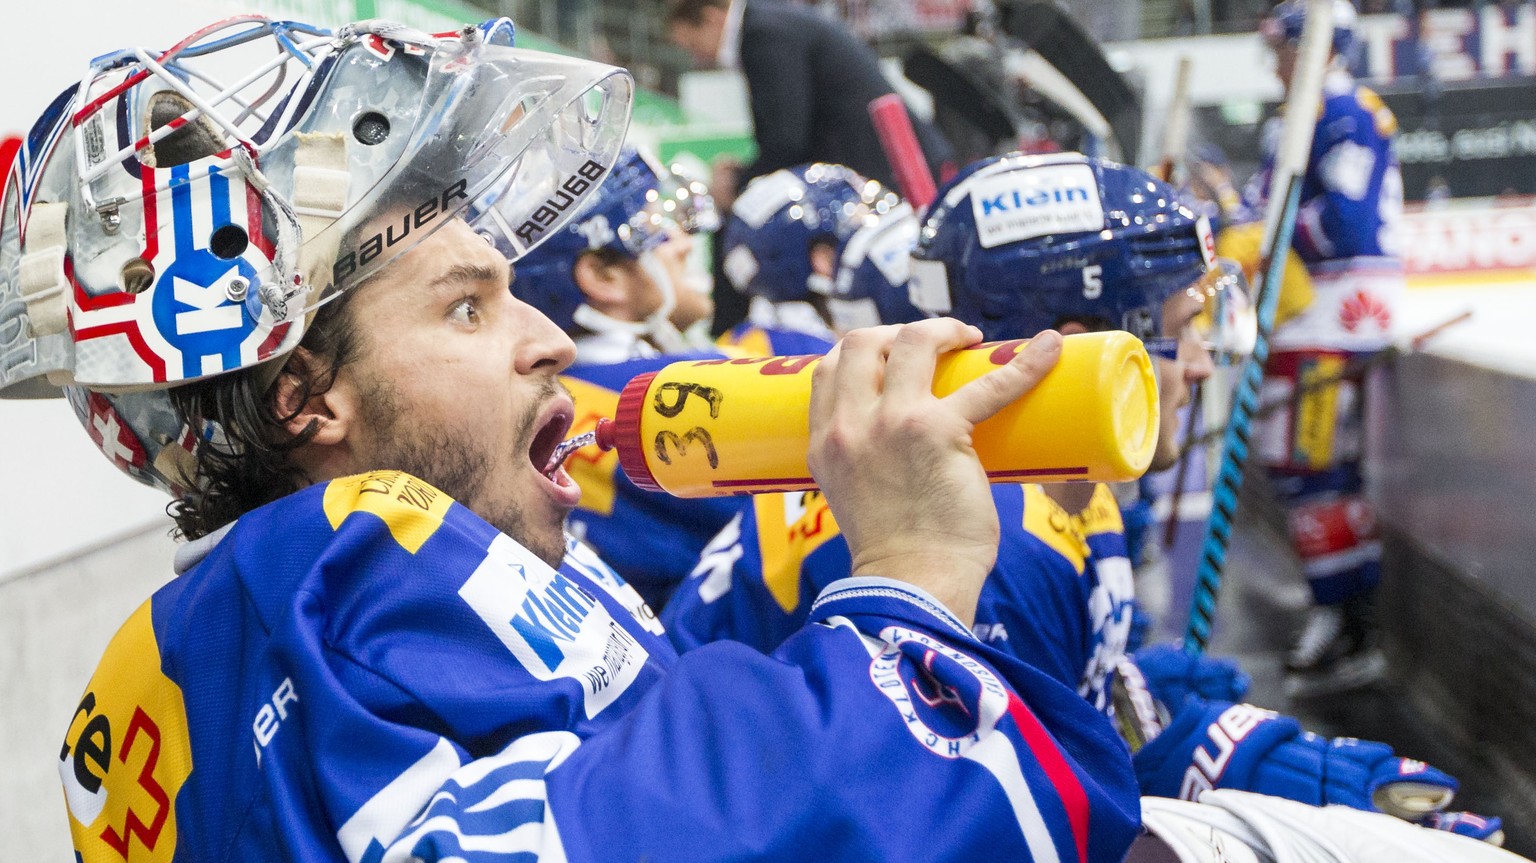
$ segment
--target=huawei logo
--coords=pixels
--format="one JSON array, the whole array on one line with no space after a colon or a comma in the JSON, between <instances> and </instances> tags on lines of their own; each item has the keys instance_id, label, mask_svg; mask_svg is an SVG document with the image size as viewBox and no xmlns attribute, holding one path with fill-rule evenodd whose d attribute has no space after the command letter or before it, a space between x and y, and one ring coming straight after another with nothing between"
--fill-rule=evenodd
<instances>
[{"instance_id":1,"label":"huawei logo","mask_svg":"<svg viewBox=\"0 0 1536 863\"><path fill-rule=\"evenodd\" d=\"M1389 329L1391 322L1391 311L1376 296L1363 290L1360 290L1344 301L1340 310L1340 323L1346 331L1353 333L1358 331L1363 323L1374 320L1376 329L1384 332Z\"/></svg>"}]
</instances>

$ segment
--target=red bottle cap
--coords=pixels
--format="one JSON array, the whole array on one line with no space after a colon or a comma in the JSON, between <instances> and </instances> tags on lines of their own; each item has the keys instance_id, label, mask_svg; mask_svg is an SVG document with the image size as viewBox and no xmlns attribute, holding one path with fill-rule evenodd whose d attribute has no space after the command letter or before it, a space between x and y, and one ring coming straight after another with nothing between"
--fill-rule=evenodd
<instances>
[{"instance_id":1,"label":"red bottle cap","mask_svg":"<svg viewBox=\"0 0 1536 863\"><path fill-rule=\"evenodd\" d=\"M599 423L597 430L599 445L607 437L618 450L620 466L628 479L639 488L651 491L664 491L652 474L646 460L640 435L640 424L646 395L656 371L635 377L621 391L613 423L609 426Z\"/></svg>"}]
</instances>

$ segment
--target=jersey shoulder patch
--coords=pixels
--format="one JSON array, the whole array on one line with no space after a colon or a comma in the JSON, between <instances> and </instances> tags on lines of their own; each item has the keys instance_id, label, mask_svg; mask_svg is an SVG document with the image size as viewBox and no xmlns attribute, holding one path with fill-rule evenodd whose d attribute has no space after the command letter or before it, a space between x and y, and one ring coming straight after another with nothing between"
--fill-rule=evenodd
<instances>
[{"instance_id":1,"label":"jersey shoulder patch","mask_svg":"<svg viewBox=\"0 0 1536 863\"><path fill-rule=\"evenodd\" d=\"M1109 533L1124 533L1124 523L1121 509L1109 486L1105 484L1098 484L1088 506L1079 515L1083 532L1087 536Z\"/></svg>"},{"instance_id":2,"label":"jersey shoulder patch","mask_svg":"<svg viewBox=\"0 0 1536 863\"><path fill-rule=\"evenodd\" d=\"M1384 138L1390 137L1398 132L1398 123L1392 111L1376 92L1364 87L1358 87L1355 94L1356 100L1360 107L1371 115L1377 134Z\"/></svg>"},{"instance_id":3,"label":"jersey shoulder patch","mask_svg":"<svg viewBox=\"0 0 1536 863\"><path fill-rule=\"evenodd\" d=\"M440 528L453 501L449 496L422 480L398 470L371 472L332 480L326 484L322 506L332 529L339 530L344 522L355 513L369 513L382 520L397 543L412 555Z\"/></svg>"},{"instance_id":4,"label":"jersey shoulder patch","mask_svg":"<svg viewBox=\"0 0 1536 863\"><path fill-rule=\"evenodd\" d=\"M113 637L70 722L58 766L63 785L77 859L85 861L137 860L171 862L177 847L176 800L193 767L189 728L181 688L164 673L157 636L152 625L152 600L143 604Z\"/></svg>"},{"instance_id":5,"label":"jersey shoulder patch","mask_svg":"<svg viewBox=\"0 0 1536 863\"><path fill-rule=\"evenodd\" d=\"M1023 526L1026 531L1067 560L1079 574L1083 573L1090 550L1077 520L1070 515L1038 485L1025 485L1024 490L1024 513Z\"/></svg>"},{"instance_id":6,"label":"jersey shoulder patch","mask_svg":"<svg viewBox=\"0 0 1536 863\"><path fill-rule=\"evenodd\" d=\"M806 560L810 555L840 532L824 495L817 491L754 495L753 502L761 560L763 581L777 604L786 612L793 611L799 603L800 583Z\"/></svg>"}]
</instances>

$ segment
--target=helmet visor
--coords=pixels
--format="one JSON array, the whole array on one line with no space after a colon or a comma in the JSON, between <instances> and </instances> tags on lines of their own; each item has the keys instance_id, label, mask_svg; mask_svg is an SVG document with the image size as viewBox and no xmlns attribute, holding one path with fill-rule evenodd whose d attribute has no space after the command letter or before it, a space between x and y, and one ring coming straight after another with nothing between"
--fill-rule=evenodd
<instances>
[{"instance_id":1,"label":"helmet visor","mask_svg":"<svg viewBox=\"0 0 1536 863\"><path fill-rule=\"evenodd\" d=\"M359 284L456 216L462 216L515 261L553 234L578 212L612 165L624 139L633 92L632 80L624 70L587 61L496 45L480 45L469 51L439 50L433 54L420 113L405 151L360 203L325 230L305 240L305 249L335 250L331 293ZM310 296L307 307L325 298Z\"/></svg>"},{"instance_id":2,"label":"helmet visor","mask_svg":"<svg viewBox=\"0 0 1536 863\"><path fill-rule=\"evenodd\" d=\"M1257 310L1240 264L1228 258L1219 258L1194 288L1205 295L1205 303L1193 323L1204 347L1220 365L1239 364L1253 353L1257 339Z\"/></svg>"}]
</instances>

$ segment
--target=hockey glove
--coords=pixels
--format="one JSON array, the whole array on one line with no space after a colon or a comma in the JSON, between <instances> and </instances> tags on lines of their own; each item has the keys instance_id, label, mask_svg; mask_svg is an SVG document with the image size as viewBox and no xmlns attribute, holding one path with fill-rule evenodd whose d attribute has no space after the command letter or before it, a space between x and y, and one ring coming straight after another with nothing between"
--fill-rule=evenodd
<instances>
[{"instance_id":1,"label":"hockey glove","mask_svg":"<svg viewBox=\"0 0 1536 863\"><path fill-rule=\"evenodd\" d=\"M1385 744L1346 738L1326 739L1302 730L1297 720L1249 705L1189 699L1161 734L1136 753L1133 760L1143 794L1195 799L1201 791L1213 788L1230 788L1272 795L1314 805L1341 804L1368 811L1381 811L1416 822L1448 805L1459 785L1453 777L1423 763L1400 758Z\"/></svg>"},{"instance_id":2,"label":"hockey glove","mask_svg":"<svg viewBox=\"0 0 1536 863\"><path fill-rule=\"evenodd\" d=\"M1498 846L1502 846L1504 839L1501 819L1495 816L1482 816L1467 812L1432 812L1420 825L1476 839Z\"/></svg>"},{"instance_id":3,"label":"hockey glove","mask_svg":"<svg viewBox=\"0 0 1536 863\"><path fill-rule=\"evenodd\" d=\"M1170 713L1177 714L1190 694L1208 701L1238 702L1246 693L1251 680L1232 660L1192 655L1172 643L1142 647L1131 657L1141 671L1153 696L1167 708Z\"/></svg>"}]
</instances>

